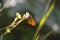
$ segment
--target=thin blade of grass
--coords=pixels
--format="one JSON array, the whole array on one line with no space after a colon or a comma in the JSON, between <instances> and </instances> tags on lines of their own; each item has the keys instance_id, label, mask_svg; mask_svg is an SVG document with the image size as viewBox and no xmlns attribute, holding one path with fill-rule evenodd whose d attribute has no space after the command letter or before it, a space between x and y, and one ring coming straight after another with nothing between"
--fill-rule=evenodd
<instances>
[{"instance_id":1,"label":"thin blade of grass","mask_svg":"<svg viewBox=\"0 0 60 40\"><path fill-rule=\"evenodd\" d=\"M47 19L48 17L51 13L55 5L55 0L54 1L51 5L49 9L46 13L42 18L36 31L33 37L33 40L37 40L36 39L39 34L39 30L40 31L43 25Z\"/></svg>"}]
</instances>

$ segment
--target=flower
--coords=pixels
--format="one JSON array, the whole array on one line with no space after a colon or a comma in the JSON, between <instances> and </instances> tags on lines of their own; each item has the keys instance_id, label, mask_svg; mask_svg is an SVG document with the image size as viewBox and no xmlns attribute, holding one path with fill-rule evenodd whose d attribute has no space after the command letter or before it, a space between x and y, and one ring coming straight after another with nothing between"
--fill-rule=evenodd
<instances>
[{"instance_id":1,"label":"flower","mask_svg":"<svg viewBox=\"0 0 60 40\"><path fill-rule=\"evenodd\" d=\"M20 14L17 12L16 15L17 19L21 19L22 18Z\"/></svg>"},{"instance_id":2,"label":"flower","mask_svg":"<svg viewBox=\"0 0 60 40\"><path fill-rule=\"evenodd\" d=\"M6 28L6 33L10 33L11 32L9 28Z\"/></svg>"},{"instance_id":3,"label":"flower","mask_svg":"<svg viewBox=\"0 0 60 40\"><path fill-rule=\"evenodd\" d=\"M23 18L28 19L30 16L29 12L25 12L27 13L23 15Z\"/></svg>"}]
</instances>

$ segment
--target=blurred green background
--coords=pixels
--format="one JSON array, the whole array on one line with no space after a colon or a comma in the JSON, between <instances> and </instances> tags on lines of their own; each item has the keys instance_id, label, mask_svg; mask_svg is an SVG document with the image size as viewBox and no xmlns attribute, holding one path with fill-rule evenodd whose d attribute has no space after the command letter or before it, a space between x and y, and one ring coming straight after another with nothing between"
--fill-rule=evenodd
<instances>
[{"instance_id":1,"label":"blurred green background","mask_svg":"<svg viewBox=\"0 0 60 40\"><path fill-rule=\"evenodd\" d=\"M43 15L44 11L45 8L48 1L49 0L26 0L26 2L16 3L18 4L13 7L5 8L4 7L3 11L0 12L0 28L2 28L9 25L9 24L14 20L16 12L19 12L22 16L25 12L26 14L26 11L30 12L30 13L35 20L36 21L36 25L34 28L33 26L28 24L27 21L28 20L25 20L22 22L15 28L11 31L12 32L4 36L3 40L32 40L33 37L37 27L38 27L39 22L41 19ZM55 7L51 13L47 20L43 26L43 27L40 32L41 33L41 37L48 32L52 30L56 30L55 29L57 30L53 32L46 40L60 40L60 2L59 4L60 1L58 0L56 2L56 3ZM0 33L0 36L4 31L3 29ZM51 2L52 3L54 0ZM6 0L6 1L7 1L8 0ZM17 0L15 0L15 1L16 1ZM20 0L20 1L21 1L22 0ZM39 38L39 40L40 40L40 39Z\"/></svg>"}]
</instances>

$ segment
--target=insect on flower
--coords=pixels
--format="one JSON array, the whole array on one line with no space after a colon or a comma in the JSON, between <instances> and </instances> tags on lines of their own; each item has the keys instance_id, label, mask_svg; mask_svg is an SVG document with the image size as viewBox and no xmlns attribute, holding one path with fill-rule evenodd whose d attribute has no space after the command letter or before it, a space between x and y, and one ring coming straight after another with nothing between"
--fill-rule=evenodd
<instances>
[{"instance_id":1,"label":"insect on flower","mask_svg":"<svg viewBox=\"0 0 60 40\"><path fill-rule=\"evenodd\" d=\"M35 20L33 18L29 13L30 12L26 12L26 17L28 21L28 25L29 23L30 25L35 26L36 24Z\"/></svg>"}]
</instances>

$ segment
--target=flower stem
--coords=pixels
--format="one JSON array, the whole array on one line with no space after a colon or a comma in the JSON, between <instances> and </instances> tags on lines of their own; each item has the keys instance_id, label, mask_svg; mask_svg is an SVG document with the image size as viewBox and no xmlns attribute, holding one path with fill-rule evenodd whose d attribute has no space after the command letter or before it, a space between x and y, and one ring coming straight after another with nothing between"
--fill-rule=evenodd
<instances>
[{"instance_id":1,"label":"flower stem","mask_svg":"<svg viewBox=\"0 0 60 40\"><path fill-rule=\"evenodd\" d=\"M36 39L39 34L39 30L40 31L43 25L47 19L48 17L51 13L55 5L55 0L54 1L51 5L49 9L46 13L42 18L36 31L33 37L33 40L37 40Z\"/></svg>"}]
</instances>

